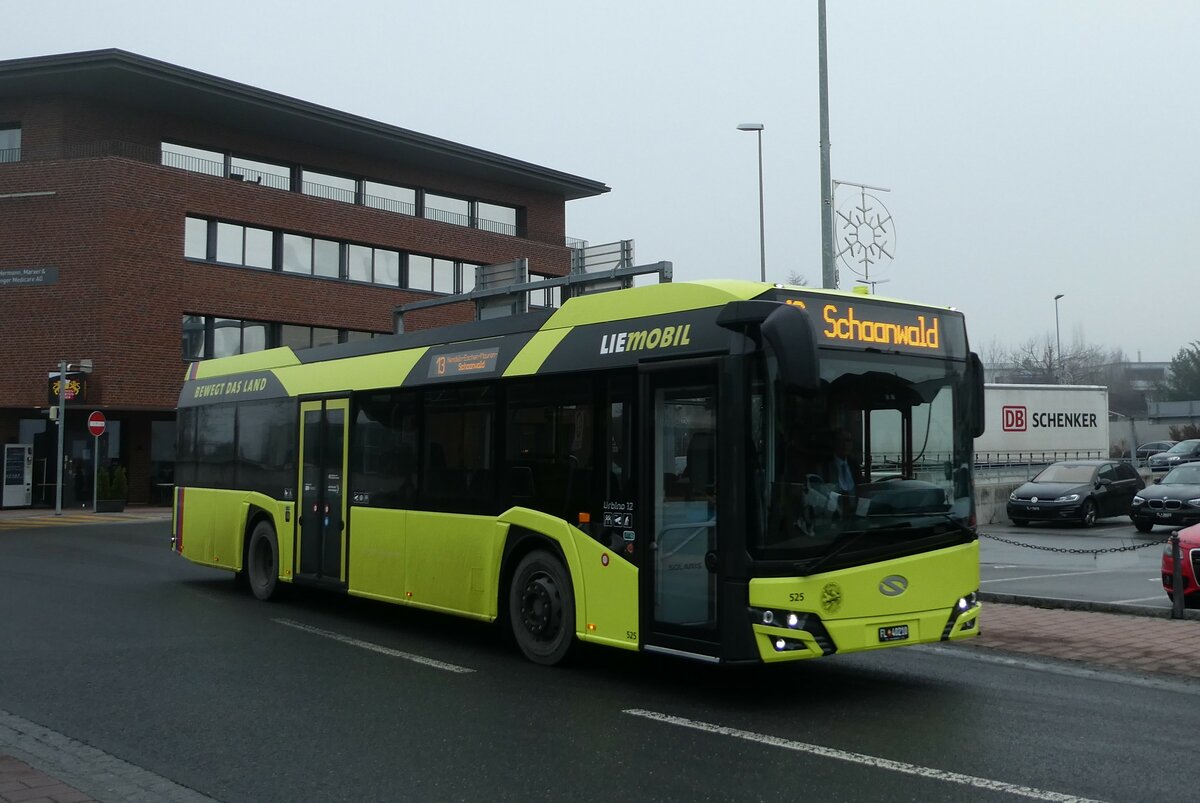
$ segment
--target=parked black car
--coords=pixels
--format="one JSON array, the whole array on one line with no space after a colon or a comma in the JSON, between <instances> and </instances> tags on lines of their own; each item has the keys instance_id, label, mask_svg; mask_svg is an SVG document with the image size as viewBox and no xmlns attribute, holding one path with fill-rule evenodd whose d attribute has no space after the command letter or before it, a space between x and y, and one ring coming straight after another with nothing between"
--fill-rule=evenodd
<instances>
[{"instance_id":1,"label":"parked black car","mask_svg":"<svg viewBox=\"0 0 1200 803\"><path fill-rule=\"evenodd\" d=\"M1167 471L1179 465L1200 460L1200 439L1192 439L1179 442L1166 451L1151 456L1148 461L1149 468L1153 471Z\"/></svg>"},{"instance_id":2,"label":"parked black car","mask_svg":"<svg viewBox=\"0 0 1200 803\"><path fill-rule=\"evenodd\" d=\"M1200 463L1192 463L1173 468L1163 477L1155 479L1153 484L1137 492L1132 502L1130 516L1138 532L1150 532L1155 524L1182 526L1200 523Z\"/></svg>"},{"instance_id":3,"label":"parked black car","mask_svg":"<svg viewBox=\"0 0 1200 803\"><path fill-rule=\"evenodd\" d=\"M1093 525L1098 518L1129 514L1134 495L1145 486L1141 477L1130 464L1109 460L1077 460L1054 463L1011 493L1007 506L1008 517L1015 525L1023 525L1031 521L1075 521L1086 527Z\"/></svg>"},{"instance_id":4,"label":"parked black car","mask_svg":"<svg viewBox=\"0 0 1200 803\"><path fill-rule=\"evenodd\" d=\"M1138 461L1143 461L1156 454L1167 451L1178 443L1176 440L1160 440L1139 445L1135 451L1135 456Z\"/></svg>"}]
</instances>

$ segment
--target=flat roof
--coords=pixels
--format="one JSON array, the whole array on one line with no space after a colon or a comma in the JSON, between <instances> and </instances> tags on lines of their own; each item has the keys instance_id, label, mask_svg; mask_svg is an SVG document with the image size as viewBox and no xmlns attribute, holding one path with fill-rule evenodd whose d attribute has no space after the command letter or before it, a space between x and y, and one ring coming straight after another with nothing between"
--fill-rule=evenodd
<instances>
[{"instance_id":1,"label":"flat roof","mask_svg":"<svg viewBox=\"0 0 1200 803\"><path fill-rule=\"evenodd\" d=\"M390 161L415 163L428 168L561 195L570 200L600 195L611 189L603 183L333 109L118 49L108 49L73 53L0 61L0 98L58 94L81 95L189 118L217 120L239 129L330 149L350 151Z\"/></svg>"}]
</instances>

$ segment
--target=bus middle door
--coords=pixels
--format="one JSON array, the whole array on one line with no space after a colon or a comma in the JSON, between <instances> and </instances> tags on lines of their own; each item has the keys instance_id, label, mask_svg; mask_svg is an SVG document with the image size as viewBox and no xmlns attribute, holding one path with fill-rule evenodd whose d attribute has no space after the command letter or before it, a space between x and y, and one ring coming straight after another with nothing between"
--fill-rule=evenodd
<instances>
[{"instance_id":1,"label":"bus middle door","mask_svg":"<svg viewBox=\"0 0 1200 803\"><path fill-rule=\"evenodd\" d=\"M298 526L299 538L296 552L297 578L344 586L346 582L346 508L345 485L348 440L347 436L349 399L342 398L301 402Z\"/></svg>"}]
</instances>

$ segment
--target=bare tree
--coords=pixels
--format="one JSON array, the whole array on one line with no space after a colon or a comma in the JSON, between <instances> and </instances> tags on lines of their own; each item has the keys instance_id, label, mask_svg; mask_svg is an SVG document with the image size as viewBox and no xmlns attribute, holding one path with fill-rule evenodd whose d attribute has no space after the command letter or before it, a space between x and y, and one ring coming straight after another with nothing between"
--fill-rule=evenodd
<instances>
[{"instance_id":1,"label":"bare tree","mask_svg":"<svg viewBox=\"0 0 1200 803\"><path fill-rule=\"evenodd\" d=\"M797 271L792 271L788 274L786 283L790 285L804 286L808 287L808 279Z\"/></svg>"},{"instance_id":2,"label":"bare tree","mask_svg":"<svg viewBox=\"0 0 1200 803\"><path fill-rule=\"evenodd\" d=\"M1012 376L1024 382L1040 384L1065 384L1104 383L1104 366L1111 361L1111 353L1100 346L1076 341L1059 354L1056 337L1048 335L1032 338L1008 352L1007 362L1013 366Z\"/></svg>"}]
</instances>

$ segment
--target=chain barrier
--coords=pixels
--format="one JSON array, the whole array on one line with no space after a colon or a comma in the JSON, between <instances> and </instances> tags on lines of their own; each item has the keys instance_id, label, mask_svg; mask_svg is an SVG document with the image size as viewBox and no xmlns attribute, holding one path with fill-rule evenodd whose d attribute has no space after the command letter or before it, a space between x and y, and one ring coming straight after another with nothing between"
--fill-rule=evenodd
<instances>
[{"instance_id":1,"label":"chain barrier","mask_svg":"<svg viewBox=\"0 0 1200 803\"><path fill-rule=\"evenodd\" d=\"M1095 555L1109 553L1127 552L1154 546L1161 547L1169 542L1169 538L1159 541L1151 541L1144 543L1115 547L1096 549L1071 548L1050 546L1036 545L1008 539L998 536L980 532L980 536L996 541L1015 546L1037 550L1067 554L1082 554Z\"/></svg>"}]
</instances>

